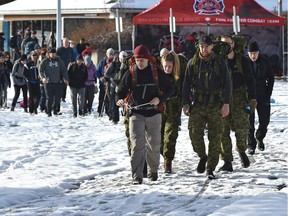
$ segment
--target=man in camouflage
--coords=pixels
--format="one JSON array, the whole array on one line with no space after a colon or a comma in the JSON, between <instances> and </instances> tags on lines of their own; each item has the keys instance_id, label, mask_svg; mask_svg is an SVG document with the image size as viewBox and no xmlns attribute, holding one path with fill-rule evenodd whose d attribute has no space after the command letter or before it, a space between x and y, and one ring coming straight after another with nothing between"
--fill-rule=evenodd
<instances>
[{"instance_id":1,"label":"man in camouflage","mask_svg":"<svg viewBox=\"0 0 288 216\"><path fill-rule=\"evenodd\" d=\"M231 97L232 86L227 65L227 61L213 52L213 40L208 36L204 36L199 39L199 50L188 63L185 73L182 92L182 97L183 111L185 115L189 116L189 123L188 127L189 131L189 135L192 142L193 150L196 152L200 159L197 168L197 173L203 173L206 171L207 179L215 179L214 171L219 161L219 157L221 146L221 137L223 130L223 118L229 114L229 105ZM209 142L208 149L208 156L206 153L204 138L204 131L207 124Z\"/></svg>"},{"instance_id":2,"label":"man in camouflage","mask_svg":"<svg viewBox=\"0 0 288 216\"><path fill-rule=\"evenodd\" d=\"M221 41L226 43L230 45L230 49L228 55L228 64L231 71L232 85L233 83L232 99L230 105L230 112L228 116L224 118L224 131L222 135L221 157L224 161L224 165L220 169L220 171L233 171L232 161L233 161L232 147L232 143L230 135L231 130L235 132L236 142L236 149L238 152L242 163L242 167L246 168L250 166L250 162L245 152L247 148L247 137L249 129L249 114L245 110L248 100L249 102L250 112L253 113L256 107L256 94L254 77L252 68L247 57L244 56L243 50L241 44L236 44L235 40L229 35L225 35L221 37Z\"/></svg>"}]
</instances>

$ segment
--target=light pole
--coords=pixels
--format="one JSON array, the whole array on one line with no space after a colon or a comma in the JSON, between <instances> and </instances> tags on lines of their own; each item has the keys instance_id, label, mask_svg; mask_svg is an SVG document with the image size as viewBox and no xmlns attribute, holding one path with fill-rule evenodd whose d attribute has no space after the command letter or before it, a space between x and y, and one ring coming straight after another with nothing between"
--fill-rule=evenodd
<instances>
[{"instance_id":1,"label":"light pole","mask_svg":"<svg viewBox=\"0 0 288 216\"><path fill-rule=\"evenodd\" d=\"M57 19L56 23L57 21L56 28L56 45L57 49L59 47L61 47L62 29L61 11L61 0L57 0Z\"/></svg>"}]
</instances>

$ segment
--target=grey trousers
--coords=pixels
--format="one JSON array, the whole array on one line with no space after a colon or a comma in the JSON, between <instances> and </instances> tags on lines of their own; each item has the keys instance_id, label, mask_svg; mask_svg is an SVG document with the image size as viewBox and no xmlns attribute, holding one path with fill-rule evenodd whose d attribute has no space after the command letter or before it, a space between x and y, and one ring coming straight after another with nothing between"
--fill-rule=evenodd
<instances>
[{"instance_id":1,"label":"grey trousers","mask_svg":"<svg viewBox=\"0 0 288 216\"><path fill-rule=\"evenodd\" d=\"M73 112L73 113L77 113L77 102L79 105L79 114L84 114L84 110L85 96L85 87L81 88L78 88L70 87L70 93L72 102Z\"/></svg>"},{"instance_id":2,"label":"grey trousers","mask_svg":"<svg viewBox=\"0 0 288 216\"><path fill-rule=\"evenodd\" d=\"M137 177L143 178L143 171L145 159L147 163L148 172L157 172L159 167L160 161L161 132L161 121L162 117L160 113L155 115L151 117L145 117L139 114L133 113L129 118L129 129L131 145L131 164L132 178Z\"/></svg>"}]
</instances>

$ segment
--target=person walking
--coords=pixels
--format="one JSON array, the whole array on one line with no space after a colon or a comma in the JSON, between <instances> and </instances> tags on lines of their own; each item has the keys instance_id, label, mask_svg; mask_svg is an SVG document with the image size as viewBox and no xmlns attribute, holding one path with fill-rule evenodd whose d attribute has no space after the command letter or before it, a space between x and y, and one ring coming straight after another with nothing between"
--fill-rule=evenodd
<instances>
[{"instance_id":1,"label":"person walking","mask_svg":"<svg viewBox=\"0 0 288 216\"><path fill-rule=\"evenodd\" d=\"M39 71L37 65L38 53L37 55L36 51L32 51L30 54L31 60L30 59L27 63L27 68L25 68L24 72L24 76L26 79L28 84L29 100L29 113L32 114L38 114L37 109L39 105L40 97L40 86Z\"/></svg>"},{"instance_id":2,"label":"person walking","mask_svg":"<svg viewBox=\"0 0 288 216\"><path fill-rule=\"evenodd\" d=\"M250 112L254 113L257 104L256 100L255 79L254 81L253 71L248 58L244 54L243 50L235 50L239 47L243 47L239 44L236 44L236 41L229 35L221 35L221 41L229 44L230 48L228 55L228 65L231 72L231 76L233 85L232 98L230 106L230 112L228 116L224 118L224 130L222 134L221 157L224 161L224 165L218 170L223 171L233 171L232 161L233 161L232 147L232 143L230 135L231 130L235 132L236 142L236 150L238 151L241 161L242 167L246 168L250 166L250 162L245 152L247 149L247 137L249 129L249 115L246 111L247 104L251 105L250 106Z\"/></svg>"},{"instance_id":3,"label":"person walking","mask_svg":"<svg viewBox=\"0 0 288 216\"><path fill-rule=\"evenodd\" d=\"M17 60L13 66L12 73L12 77L14 85L14 91L15 91L11 107L11 111L14 111L17 101L20 95L20 90L22 90L24 112L28 112L27 109L27 82L24 76L24 71L26 67L27 70L27 64L26 66L27 60L27 56L26 54L22 54L20 58L20 59Z\"/></svg>"},{"instance_id":4,"label":"person walking","mask_svg":"<svg viewBox=\"0 0 288 216\"><path fill-rule=\"evenodd\" d=\"M81 54L78 54L75 62L69 64L68 69L68 74L70 90L71 100L72 101L73 115L75 117L77 117L77 102L78 104L78 112L79 116L84 116L85 90L85 83L87 80L88 76L87 69L84 63L83 64L83 59Z\"/></svg>"},{"instance_id":5,"label":"person walking","mask_svg":"<svg viewBox=\"0 0 288 216\"><path fill-rule=\"evenodd\" d=\"M117 124L119 120L120 116L119 115L119 108L116 104L115 98L116 96L116 84L114 80L115 77L117 73L120 73L120 68L127 54L125 51L121 51L119 54L119 58L118 55L115 55L113 61L109 66L105 74L105 77L109 79L110 79L110 92L109 99L110 97L109 110L109 114L111 119L114 124Z\"/></svg>"},{"instance_id":6,"label":"person walking","mask_svg":"<svg viewBox=\"0 0 288 216\"><path fill-rule=\"evenodd\" d=\"M85 83L85 95L84 112L90 114L91 114L92 110L92 107L95 95L98 91L97 82L97 71L96 67L91 59L92 58L88 55L87 54L84 58L84 62L87 69L88 75L88 77Z\"/></svg>"},{"instance_id":7,"label":"person walking","mask_svg":"<svg viewBox=\"0 0 288 216\"><path fill-rule=\"evenodd\" d=\"M4 62L4 66L6 70L5 71L5 76L2 78L5 78L2 88L2 108L9 108L7 103L8 89L9 88L11 87L11 81L10 76L12 72L13 67L13 63L11 61L10 52L6 51L3 54Z\"/></svg>"},{"instance_id":8,"label":"person walking","mask_svg":"<svg viewBox=\"0 0 288 216\"><path fill-rule=\"evenodd\" d=\"M198 40L199 50L189 62L188 62L183 83L182 95L183 113L189 117L188 130L189 128L189 135L192 142L193 149L200 159L197 168L197 173L203 173L206 171L207 179L215 179L214 171L219 161L219 157L221 146L221 137L223 130L223 118L229 114L229 104L231 99L232 87L231 79L227 65L227 61L225 59L213 52L213 40L208 36L203 36ZM206 153L204 138L204 132L207 124L208 136L208 156Z\"/></svg>"},{"instance_id":9,"label":"person walking","mask_svg":"<svg viewBox=\"0 0 288 216\"><path fill-rule=\"evenodd\" d=\"M149 60L151 56L147 47L141 44L134 49L134 58L130 60L131 65L128 70L124 75L122 79L116 94L117 101L117 105L121 107L125 105L124 99L130 94L128 101L131 113L129 119L129 130L131 145L131 159L132 183L135 184L142 184L144 163L146 158L148 169L148 178L152 181L156 181L158 178L158 170L160 162L161 123L161 112L158 108L160 104L165 103L168 97L173 94L173 85L168 76L164 73L162 69L153 62Z\"/></svg>"},{"instance_id":10,"label":"person walking","mask_svg":"<svg viewBox=\"0 0 288 216\"><path fill-rule=\"evenodd\" d=\"M168 75L175 88L175 94L169 98L166 103L166 108L162 114L161 140L161 153L164 158L164 173L172 173L172 162L175 156L176 148L176 141L178 137L179 127L181 124L181 114L182 108L181 91L184 74L187 64L187 59L182 55L177 55L173 50L167 53L162 55L161 61L163 68L164 72Z\"/></svg>"},{"instance_id":11,"label":"person walking","mask_svg":"<svg viewBox=\"0 0 288 216\"><path fill-rule=\"evenodd\" d=\"M108 100L106 99L108 92L109 84L108 86L109 81L105 76L105 69L107 66L108 60L114 58L114 50L111 48L110 48L106 50L106 54L104 58L99 62L97 69L97 77L99 80L99 88L98 105L97 112L99 113L99 117L103 115L103 109L101 108L105 108L105 111L108 116L109 114L109 105L107 102ZM103 104L104 102L104 106Z\"/></svg>"},{"instance_id":12,"label":"person walking","mask_svg":"<svg viewBox=\"0 0 288 216\"><path fill-rule=\"evenodd\" d=\"M41 79L40 80L40 99L39 104L41 113L42 112L47 112L46 105L46 95L44 85ZM47 57L47 50L46 48L42 48L38 58L37 63L38 70L40 70L40 65L43 60Z\"/></svg>"},{"instance_id":13,"label":"person walking","mask_svg":"<svg viewBox=\"0 0 288 216\"><path fill-rule=\"evenodd\" d=\"M258 116L259 122L258 128L255 135L255 112L251 113L249 118L250 122L250 125L248 139L248 153L252 155L255 153L256 145L260 151L265 151L265 145L263 141L266 135L268 129L267 128L269 124L270 120L271 107L270 102L274 84L274 76L272 68L268 58L261 54L258 45L256 41L252 41L248 46L248 54L254 73L255 80L256 84L256 94L257 106L256 108Z\"/></svg>"},{"instance_id":14,"label":"person walking","mask_svg":"<svg viewBox=\"0 0 288 216\"><path fill-rule=\"evenodd\" d=\"M1 54L0 55L0 108L7 108L7 90L8 86L10 89L11 85L10 74L7 64L5 64L5 55Z\"/></svg>"},{"instance_id":15,"label":"person walking","mask_svg":"<svg viewBox=\"0 0 288 216\"><path fill-rule=\"evenodd\" d=\"M43 60L40 64L40 77L44 85L44 87L46 95L46 106L48 118L52 116L52 110L54 115L58 116L58 111L62 94L63 85L62 83L62 78L67 86L69 84L67 71L65 67L64 63L61 58L57 56L55 48L51 48L48 52L48 57Z\"/></svg>"},{"instance_id":16,"label":"person walking","mask_svg":"<svg viewBox=\"0 0 288 216\"><path fill-rule=\"evenodd\" d=\"M68 69L68 65L72 62L75 62L76 55L75 57L74 54L73 48L70 47L70 43L68 38L66 36L62 41L62 46L57 49L57 55L63 60L66 70ZM62 94L61 98L62 102L66 102L66 98L67 86L63 81L63 87Z\"/></svg>"}]
</instances>

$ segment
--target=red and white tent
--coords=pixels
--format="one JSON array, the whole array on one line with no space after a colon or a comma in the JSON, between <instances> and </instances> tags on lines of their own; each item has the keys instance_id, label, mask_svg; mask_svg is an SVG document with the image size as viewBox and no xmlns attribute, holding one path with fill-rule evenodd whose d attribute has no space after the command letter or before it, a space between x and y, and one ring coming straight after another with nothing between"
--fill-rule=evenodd
<instances>
[{"instance_id":1,"label":"red and white tent","mask_svg":"<svg viewBox=\"0 0 288 216\"><path fill-rule=\"evenodd\" d=\"M134 17L133 22L136 25L169 25L170 9L171 7L176 21L176 25L206 25L227 26L232 25L233 7L235 5L237 14L240 18L240 25L255 26L283 26L285 22L284 18L277 15L265 9L254 0L183 0L179 1L173 0L161 0L159 3Z\"/></svg>"}]
</instances>

